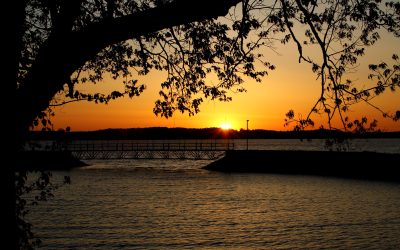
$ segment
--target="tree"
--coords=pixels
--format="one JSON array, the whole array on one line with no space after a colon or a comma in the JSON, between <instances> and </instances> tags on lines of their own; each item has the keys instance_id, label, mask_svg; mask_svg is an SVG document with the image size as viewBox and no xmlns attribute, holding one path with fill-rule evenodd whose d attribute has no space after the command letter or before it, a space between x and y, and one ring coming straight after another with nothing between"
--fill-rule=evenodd
<instances>
[{"instance_id":1,"label":"tree","mask_svg":"<svg viewBox=\"0 0 400 250\"><path fill-rule=\"evenodd\" d=\"M343 125L343 130L350 129L357 124L349 120L346 113L351 105L360 102L364 102L381 112L384 117L389 117L396 121L400 119L400 111L389 113L372 104L371 100L388 89L395 91L400 85L400 67L398 55L394 54L392 58L394 62L392 67L383 62L368 65L372 73L367 77L376 81L371 84L363 83L364 87L360 88L355 85L346 73L353 71L357 67L358 59L365 54L368 47L374 45L380 38L380 33L385 31L393 34L397 39L400 35L399 25L400 17L400 6L399 2L365 1L327 1L323 7L316 1L303 1L298 0L291 2L281 1L282 8L274 21L289 32L283 41L292 39L296 43L299 53L299 62L304 61L312 66L312 71L319 77L321 84L321 93L310 113L304 118L295 119L293 110L287 113L287 123L296 122L295 129L303 129L307 126L315 124L310 116L314 113L325 113L327 117L329 128L332 128L331 120L337 115ZM319 53L320 59L308 57L303 51L305 45L317 46ZM305 40L301 41L298 37L299 33L294 28L295 23L307 25L304 31Z\"/></svg>"},{"instance_id":2,"label":"tree","mask_svg":"<svg viewBox=\"0 0 400 250\"><path fill-rule=\"evenodd\" d=\"M124 96L135 97L146 88L134 78L155 70L167 71L168 76L161 84L160 98L153 109L156 114L170 118L175 111L187 112L191 115L197 113L204 97L224 101L232 100L227 91L245 92L241 84L249 77L258 81L276 67L264 58L262 49L271 47L273 42L293 42L298 46L299 62L310 63L312 71L321 79L321 96L305 119L298 120L304 125L312 124L311 114L324 112L330 122L336 115L340 116L345 130L350 124L344 114L352 103L362 101L369 102L372 97L388 89L394 90L399 87L399 58L394 54L395 65L391 67L379 62L369 68L375 72L370 79L377 79L376 84L366 89L356 88L346 76L346 72L356 65L358 58L364 54L367 47L372 45L380 38L379 32L387 32L398 38L400 33L400 4L396 2L382 2L378 0L330 0L326 1L310 0L132 0L56 0L19 0L16 8L15 59L15 97L16 103L14 121L16 128L16 150L23 144L25 136L30 127L40 125L46 127L51 125L52 106L82 100L105 102ZM84 93L76 89L77 85L100 81L106 73L117 79L121 77L125 88L123 92L115 91L108 93ZM318 59L307 54L306 46L319 50ZM388 117L399 120L400 112L390 113L381 111ZM218 78L218 83L214 85L207 83L207 76Z\"/></svg>"},{"instance_id":3,"label":"tree","mask_svg":"<svg viewBox=\"0 0 400 250\"><path fill-rule=\"evenodd\" d=\"M135 70L138 74L146 74L153 70L163 70L168 72L168 77L162 84L161 98L154 109L154 113L169 117L176 110L193 114L199 111L199 106L203 99L197 95L229 101L226 90L245 91L240 85L246 76L261 81L261 77L274 68L272 64L263 60L260 48L271 46L271 40L280 40L283 44L292 41L298 46L299 60L310 64L312 69L321 80L321 95L312 111L324 111L330 121L335 114L341 115L351 103L370 100L372 95L380 94L387 88L395 89L399 86L398 57L394 55L395 64L393 68L381 63L371 67L377 74L371 77L379 77L377 85L367 89L358 89L352 86L351 80L345 78L348 70L356 65L358 58L365 54L366 47L373 45L380 38L379 34L383 29L399 38L399 3L393 2L384 3L379 0L348 1L332 0L323 2L303 0L288 1L232 0L187 2L182 0L166 1L143 0L107 1L63 1L25 0L21 5L17 33L17 62L16 70L17 82L17 123L20 131L25 131L31 126L40 122L46 127L48 121L44 112L50 105L59 105L55 98L56 94L65 91L62 102L81 99L105 102L126 95L133 97L141 93L145 88L134 79L127 80ZM114 78L123 77L126 91L122 93L115 91L106 95L98 93L84 93L74 90L74 85L101 80L105 73L111 74ZM313 58L304 51L307 46L320 50L319 58ZM211 75L218 76L219 84L209 85L205 80ZM387 115L397 119L396 115Z\"/></svg>"}]
</instances>

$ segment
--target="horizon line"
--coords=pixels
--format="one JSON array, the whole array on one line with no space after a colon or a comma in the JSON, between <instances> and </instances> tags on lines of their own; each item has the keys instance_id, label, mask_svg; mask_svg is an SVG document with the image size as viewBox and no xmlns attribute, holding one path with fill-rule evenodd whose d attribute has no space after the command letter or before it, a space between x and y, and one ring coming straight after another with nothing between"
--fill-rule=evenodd
<instances>
[{"instance_id":1,"label":"horizon line","mask_svg":"<svg viewBox=\"0 0 400 250\"><path fill-rule=\"evenodd\" d=\"M236 132L245 131L257 131L282 132L303 132L322 131L326 131L344 133L354 133L354 131L346 131L335 129L318 128L314 129L309 129L300 131L290 130L278 130L258 128L253 129L239 128L241 129L230 128L226 129L219 127L204 127L200 128L192 127L178 127L156 126L151 126L149 127L140 127L118 128L108 128L92 130L78 130L74 131L72 130L69 132L99 132L109 130L119 130L142 129L181 129L196 130L213 129L217 129L225 131L238 131ZM368 131L363 133L400 133L400 130L392 131L386 131L377 129L377 131ZM63 131L67 130L63 128L58 128L60 129L50 131L34 130L29 131L31 132L52 132Z\"/></svg>"}]
</instances>

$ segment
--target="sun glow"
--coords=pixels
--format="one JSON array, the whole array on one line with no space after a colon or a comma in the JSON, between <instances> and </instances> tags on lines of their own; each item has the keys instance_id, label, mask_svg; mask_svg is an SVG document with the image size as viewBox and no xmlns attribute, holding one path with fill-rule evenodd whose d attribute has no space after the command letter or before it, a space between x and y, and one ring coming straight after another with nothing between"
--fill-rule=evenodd
<instances>
[{"instance_id":1,"label":"sun glow","mask_svg":"<svg viewBox=\"0 0 400 250\"><path fill-rule=\"evenodd\" d=\"M228 130L232 128L231 124L224 122L226 123L222 123L220 126L220 128L224 130Z\"/></svg>"}]
</instances>

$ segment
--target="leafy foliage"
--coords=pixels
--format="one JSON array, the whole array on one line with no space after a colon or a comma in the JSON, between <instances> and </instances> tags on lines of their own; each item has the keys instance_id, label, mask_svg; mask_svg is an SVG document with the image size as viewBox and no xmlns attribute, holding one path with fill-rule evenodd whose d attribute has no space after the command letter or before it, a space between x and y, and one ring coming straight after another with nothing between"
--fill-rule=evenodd
<instances>
[{"instance_id":1,"label":"leafy foliage","mask_svg":"<svg viewBox=\"0 0 400 250\"><path fill-rule=\"evenodd\" d=\"M19 242L19 249L34 249L41 245L41 240L34 235L32 228L32 224L26 221L25 217L28 215L31 209L39 204L39 202L46 201L54 196L54 191L63 185L70 184L70 178L65 175L63 182L58 184L51 182L52 173L47 171L41 171L37 173L37 178L27 178L31 175L26 171L16 172L16 186L18 187L16 195L17 198L16 203L16 217L18 226Z\"/></svg>"},{"instance_id":2,"label":"leafy foliage","mask_svg":"<svg viewBox=\"0 0 400 250\"><path fill-rule=\"evenodd\" d=\"M394 90L399 86L399 73L398 57L394 54L395 65L391 67L384 63L369 66L373 73L369 78L375 81L375 86L360 88L346 75L357 67L359 58L365 54L368 47L376 43L381 37L382 32L392 33L397 38L400 34L400 3L391 1L371 0L352 1L340 0L319 1L315 0L278 0L274 1L246 0L234 7L224 18L207 18L201 21L180 24L111 43L99 50L95 56L90 57L69 76L59 94L52 100L51 107L74 101L87 100L102 104L124 96L135 97L145 90L145 85L133 79L139 75L145 75L153 71L167 71L167 78L161 83L160 99L155 102L154 113L169 118L175 111L186 112L190 115L196 114L205 98L228 101L232 99L230 92L245 92L242 83L247 79L254 79L258 82L276 66L264 59L265 48L273 48L273 41L284 43L294 42L297 46L299 54L299 62L307 62L320 81L321 93L301 127L310 122L312 113L325 114L330 127L333 118L338 115L346 130L345 114L354 103L365 102L379 110L370 100L389 89ZM171 1L143 0L97 1L51 1L31 0L26 2L26 16L24 25L23 40L18 71L18 86L22 86L40 56L41 48L51 42L52 35L67 30L70 35L88 30L92 25L122 18L170 5L185 3L180 0ZM105 74L115 79L122 79L125 91L114 91L110 93L86 93L76 90L75 86L89 82L96 83L103 80ZM36 123L49 123L50 111L40 114ZM398 111L393 114L380 110L383 115L398 120ZM319 55L310 54L308 48L319 51ZM239 1L232 1L231 5Z\"/></svg>"},{"instance_id":3,"label":"leafy foliage","mask_svg":"<svg viewBox=\"0 0 400 250\"><path fill-rule=\"evenodd\" d=\"M145 88L145 84L138 84L136 80L131 79L133 75L145 75L153 70L164 71L168 73L167 79L161 83L160 99L155 103L154 112L159 115L169 117L177 110L193 115L198 112L204 97L224 101L232 100L227 91L242 92L246 90L241 86L246 76L260 82L267 71L276 68L271 64L262 60L262 54L255 52L262 47L269 46L268 30L272 27L263 16L253 15L252 10L263 7L261 1L245 1L222 20L211 19L197 22L186 23L111 44L101 50L75 71L65 83L64 88L52 101L51 106L58 106L73 101L87 100L99 103L107 103L111 100L125 96L133 97L139 95ZM50 2L34 0L27 2L27 11L22 51L18 76L18 86L23 86L25 80L40 54L40 48L50 41L52 33L57 32L61 24L66 25L63 14L74 5L62 1ZM74 22L68 22L68 28L72 33L83 31L92 24L135 14L177 1L124 0L122 1L82 1L79 11L68 18L74 18ZM97 93L85 93L75 90L75 86L89 82L96 83L102 80L105 74L110 75L115 79L124 78L125 92L115 91L109 94ZM43 121L43 112L34 125ZM216 82L212 83L209 78L216 78Z\"/></svg>"},{"instance_id":4,"label":"leafy foliage","mask_svg":"<svg viewBox=\"0 0 400 250\"><path fill-rule=\"evenodd\" d=\"M400 4L396 2L383 2L379 0L348 1L340 0L319 1L297 0L291 1L280 0L281 7L276 13L270 17L271 21L280 26L281 30L288 33L281 42L286 43L292 40L296 43L299 53L299 62L303 61L311 65L311 69L317 76L321 84L321 91L320 96L306 118L294 120L289 116L290 121L297 121L295 129L302 129L313 124L311 118L312 114L325 114L330 128L333 128L331 123L335 116L339 117L345 130L349 127L348 118L345 114L353 104L364 102L381 112L383 116L398 120L398 111L394 114L383 111L371 102L374 97L382 93L387 89L396 90L399 86L399 72L398 55L393 55L394 64L392 69L384 62L368 67L374 72L368 77L376 82L371 86L366 88L357 88L355 83L347 77L347 73L355 70L358 66L359 58L364 55L368 47L374 45L380 38L380 32L392 33L397 38L400 34ZM320 53L315 58L305 53L305 46L317 49ZM365 82L363 86L369 86Z\"/></svg>"}]
</instances>

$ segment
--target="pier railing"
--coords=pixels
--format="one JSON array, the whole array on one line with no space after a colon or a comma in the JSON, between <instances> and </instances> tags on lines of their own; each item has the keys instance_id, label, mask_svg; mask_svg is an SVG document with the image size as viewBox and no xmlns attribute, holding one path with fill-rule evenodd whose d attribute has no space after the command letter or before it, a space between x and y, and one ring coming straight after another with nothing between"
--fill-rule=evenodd
<instances>
[{"instance_id":1,"label":"pier railing","mask_svg":"<svg viewBox=\"0 0 400 250\"><path fill-rule=\"evenodd\" d=\"M80 159L216 159L225 153L225 151L234 150L234 143L230 142L105 142L90 141L86 142L72 143L64 145L63 149L72 152L74 156Z\"/></svg>"},{"instance_id":2,"label":"pier railing","mask_svg":"<svg viewBox=\"0 0 400 250\"><path fill-rule=\"evenodd\" d=\"M150 143L120 142L86 142L84 143L73 143L65 145L65 149L69 151L105 151L136 151L140 150L149 151L211 151L209 150L217 151L225 151L234 149L234 143L208 142L196 142L192 143L182 142L172 143L170 142L166 143L160 142Z\"/></svg>"}]
</instances>

